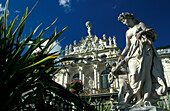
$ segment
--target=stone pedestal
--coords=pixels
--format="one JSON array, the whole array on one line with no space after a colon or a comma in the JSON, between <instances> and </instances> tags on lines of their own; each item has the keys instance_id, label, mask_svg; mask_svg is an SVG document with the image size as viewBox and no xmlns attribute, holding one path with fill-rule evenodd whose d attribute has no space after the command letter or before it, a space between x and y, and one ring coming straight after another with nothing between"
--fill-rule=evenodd
<instances>
[{"instance_id":1,"label":"stone pedestal","mask_svg":"<svg viewBox=\"0 0 170 111\"><path fill-rule=\"evenodd\" d=\"M151 106L147 107L140 107L126 108L119 111L163 111L163 109L155 106Z\"/></svg>"}]
</instances>

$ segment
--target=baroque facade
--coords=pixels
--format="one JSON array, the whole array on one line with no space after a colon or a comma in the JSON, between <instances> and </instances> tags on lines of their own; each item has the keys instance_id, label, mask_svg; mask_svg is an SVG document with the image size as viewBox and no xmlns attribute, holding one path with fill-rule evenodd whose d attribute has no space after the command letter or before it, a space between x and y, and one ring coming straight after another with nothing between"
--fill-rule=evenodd
<instances>
[{"instance_id":1,"label":"baroque facade","mask_svg":"<svg viewBox=\"0 0 170 111\"><path fill-rule=\"evenodd\" d=\"M120 48L117 45L115 36L107 38L105 34L104 33L102 38L103 39L101 39L95 35L94 37L91 33L91 27L89 28L87 23L88 23L92 24L90 22L86 22L86 25L88 29L88 31L87 31L89 35L84 38L81 38L80 42L74 41L74 43L72 46L71 44L66 46L65 51L65 56L63 57L69 57L84 58L84 59L72 61L68 61L63 63L64 65L64 69L63 69L59 72L61 73L56 75L56 82L60 83L61 85L65 86L65 83L67 83L76 78L83 81L85 85L84 89L87 90L94 90L91 92L95 93L100 89L104 89L110 88L110 90L110 92L113 92L113 88L119 87L116 79L114 83L111 88L108 82L108 76L109 72L106 70L105 65L106 61L117 61L118 57L118 53L120 52Z\"/></svg>"},{"instance_id":2,"label":"baroque facade","mask_svg":"<svg viewBox=\"0 0 170 111\"><path fill-rule=\"evenodd\" d=\"M108 80L108 76L109 72L106 70L105 65L106 61L117 61L118 57L119 57L120 49L117 45L115 36L111 37L107 37L104 33L102 38L103 39L101 39L95 35L93 36L91 33L91 28L92 26L90 22L88 22L90 21L86 22L86 26L88 29L88 36L84 37L85 38L82 37L80 41L77 43L76 39L73 44L67 45L65 48L65 53L64 57L85 58L83 59L63 62L64 67L56 76L56 77L55 81L60 84L64 86L67 86L64 84L68 83L74 79L78 79L83 81L85 85L83 90L91 90L91 93L96 94L94 93L98 93L99 90L104 89L109 89L110 94L111 93L115 90L114 89L119 87L118 81L116 78L113 84L109 85ZM170 87L170 49L160 49L158 50L157 50L159 55L160 55L163 65L166 79L168 87Z\"/></svg>"},{"instance_id":3,"label":"baroque facade","mask_svg":"<svg viewBox=\"0 0 170 111\"><path fill-rule=\"evenodd\" d=\"M168 46L165 46L162 48L157 49L157 51L161 59L163 65L164 73L167 84L168 87L170 87L170 45L166 45Z\"/></svg>"}]
</instances>

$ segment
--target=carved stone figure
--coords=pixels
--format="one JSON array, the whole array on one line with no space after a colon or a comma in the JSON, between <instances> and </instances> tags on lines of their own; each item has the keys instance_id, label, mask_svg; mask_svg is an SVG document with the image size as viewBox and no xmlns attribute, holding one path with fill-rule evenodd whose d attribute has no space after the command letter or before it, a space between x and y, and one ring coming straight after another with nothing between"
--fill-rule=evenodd
<instances>
[{"instance_id":1,"label":"carved stone figure","mask_svg":"<svg viewBox=\"0 0 170 111\"><path fill-rule=\"evenodd\" d=\"M93 83L94 85L93 81L94 82L91 76L89 76L88 79L88 88L91 89L93 88Z\"/></svg>"},{"instance_id":2,"label":"carved stone figure","mask_svg":"<svg viewBox=\"0 0 170 111\"><path fill-rule=\"evenodd\" d=\"M73 52L72 51L72 45L70 43L69 48L69 53Z\"/></svg>"},{"instance_id":3,"label":"carved stone figure","mask_svg":"<svg viewBox=\"0 0 170 111\"><path fill-rule=\"evenodd\" d=\"M68 52L68 45L66 45L65 49L65 53L67 56Z\"/></svg>"},{"instance_id":4,"label":"carved stone figure","mask_svg":"<svg viewBox=\"0 0 170 111\"><path fill-rule=\"evenodd\" d=\"M119 104L125 103L124 102L124 95L126 91L128 82L127 75L128 71L127 73L127 69L126 65L121 66L115 73L114 71L116 67L116 62L112 62L110 61L106 63L106 68L110 73L108 76L109 83L112 84L115 78L118 78L119 87L118 100Z\"/></svg>"},{"instance_id":5,"label":"carved stone figure","mask_svg":"<svg viewBox=\"0 0 170 111\"><path fill-rule=\"evenodd\" d=\"M106 34L103 34L103 40L106 40L106 36L107 38Z\"/></svg>"},{"instance_id":6,"label":"carved stone figure","mask_svg":"<svg viewBox=\"0 0 170 111\"><path fill-rule=\"evenodd\" d=\"M109 35L109 46L113 45L112 44L112 39Z\"/></svg>"},{"instance_id":7,"label":"carved stone figure","mask_svg":"<svg viewBox=\"0 0 170 111\"><path fill-rule=\"evenodd\" d=\"M77 41L75 39L74 41L74 45L77 45Z\"/></svg>"},{"instance_id":8,"label":"carved stone figure","mask_svg":"<svg viewBox=\"0 0 170 111\"><path fill-rule=\"evenodd\" d=\"M92 36L91 31L92 25L90 21L87 21L86 24L85 24L88 29L88 33L91 38Z\"/></svg>"},{"instance_id":9,"label":"carved stone figure","mask_svg":"<svg viewBox=\"0 0 170 111\"><path fill-rule=\"evenodd\" d=\"M116 39L115 35L114 37L113 35L113 41L115 48L117 46Z\"/></svg>"},{"instance_id":10,"label":"carved stone figure","mask_svg":"<svg viewBox=\"0 0 170 111\"><path fill-rule=\"evenodd\" d=\"M98 43L99 38L95 35L94 39L96 44L97 41Z\"/></svg>"},{"instance_id":11,"label":"carved stone figure","mask_svg":"<svg viewBox=\"0 0 170 111\"><path fill-rule=\"evenodd\" d=\"M129 28L126 33L126 46L121 54L121 55L118 60L120 66L122 62L127 63L129 70L128 77L132 95L130 98L132 99L134 103L133 105L146 106L150 106L158 101L160 97L166 93L166 89L167 87L164 76L163 69L161 61L153 44L154 41L156 41L157 35L154 29L148 27L143 23L135 19L133 14L127 12L119 15L118 20L129 27ZM125 58L123 57L127 55ZM115 69L116 70L112 72L114 72L117 70Z\"/></svg>"}]
</instances>

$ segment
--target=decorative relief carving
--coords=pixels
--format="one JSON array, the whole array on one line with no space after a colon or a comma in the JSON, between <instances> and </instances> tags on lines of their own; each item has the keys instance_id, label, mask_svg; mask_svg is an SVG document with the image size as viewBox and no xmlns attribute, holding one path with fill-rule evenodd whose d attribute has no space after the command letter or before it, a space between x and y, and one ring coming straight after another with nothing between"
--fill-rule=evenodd
<instances>
[{"instance_id":1,"label":"decorative relief carving","mask_svg":"<svg viewBox=\"0 0 170 111\"><path fill-rule=\"evenodd\" d=\"M91 33L91 31L92 25L90 21L87 21L86 24L85 24L88 30L87 33L88 31L88 36L87 36L84 38L82 37L80 42L78 44L76 40L75 39L73 47L70 43L69 49L67 45L66 50L66 54L74 54L90 52L95 51L102 50L109 47L109 48L113 46L112 42L112 38L110 36L108 41L106 38L107 37L106 34L103 34L103 39L99 39L96 35L94 37ZM114 35L113 42L114 42L114 46L118 47L117 46L116 39ZM72 51L72 47L73 49L75 51ZM109 41L109 45L108 43Z\"/></svg>"},{"instance_id":2,"label":"decorative relief carving","mask_svg":"<svg viewBox=\"0 0 170 111\"><path fill-rule=\"evenodd\" d=\"M103 43L101 42L103 41L96 36L90 37L89 36L87 37L86 38L81 40L80 43L75 46L74 46L76 50L73 51L76 52L81 53L90 52L96 50L101 50L105 48Z\"/></svg>"}]
</instances>

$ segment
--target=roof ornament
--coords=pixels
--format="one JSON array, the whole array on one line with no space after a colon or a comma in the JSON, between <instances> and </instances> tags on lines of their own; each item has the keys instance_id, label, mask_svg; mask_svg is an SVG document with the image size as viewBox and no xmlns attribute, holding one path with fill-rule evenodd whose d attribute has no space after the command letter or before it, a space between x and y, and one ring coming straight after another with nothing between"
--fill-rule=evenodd
<instances>
[{"instance_id":1,"label":"roof ornament","mask_svg":"<svg viewBox=\"0 0 170 111\"><path fill-rule=\"evenodd\" d=\"M87 21L85 24L88 30L87 33L88 31L88 36L91 37L92 37L91 31L92 25L90 21Z\"/></svg>"}]
</instances>

